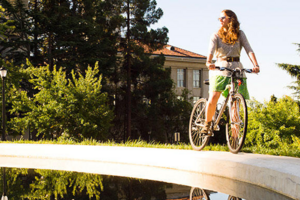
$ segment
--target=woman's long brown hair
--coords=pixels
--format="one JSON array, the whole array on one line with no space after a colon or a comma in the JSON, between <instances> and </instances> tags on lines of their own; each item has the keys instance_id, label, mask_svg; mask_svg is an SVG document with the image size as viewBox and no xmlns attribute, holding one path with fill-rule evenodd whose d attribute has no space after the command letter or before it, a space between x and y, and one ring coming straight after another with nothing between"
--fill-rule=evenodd
<instances>
[{"instance_id":1,"label":"woman's long brown hair","mask_svg":"<svg viewBox=\"0 0 300 200\"><path fill-rule=\"evenodd\" d=\"M224 10L221 12L225 13L226 16L230 18L230 22L228 23L227 27L221 27L218 32L219 37L221 38L224 43L231 44L235 44L237 40L238 41L240 33L240 24L235 13L233 11L229 10Z\"/></svg>"}]
</instances>

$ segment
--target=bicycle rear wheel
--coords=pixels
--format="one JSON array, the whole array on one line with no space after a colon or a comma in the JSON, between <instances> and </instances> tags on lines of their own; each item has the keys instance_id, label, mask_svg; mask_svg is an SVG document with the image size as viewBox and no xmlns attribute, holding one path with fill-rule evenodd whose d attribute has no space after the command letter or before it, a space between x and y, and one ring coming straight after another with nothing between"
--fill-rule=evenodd
<instances>
[{"instance_id":1,"label":"bicycle rear wheel","mask_svg":"<svg viewBox=\"0 0 300 200\"><path fill-rule=\"evenodd\" d=\"M193 149L198 151L202 150L209 141L209 137L201 134L200 132L202 129L203 128L206 116L206 99L202 98L196 102L194 106L190 117L189 128L189 138L191 145Z\"/></svg>"},{"instance_id":2,"label":"bicycle rear wheel","mask_svg":"<svg viewBox=\"0 0 300 200\"><path fill-rule=\"evenodd\" d=\"M241 94L238 93L233 96L231 101L229 101L229 115L231 115L227 117L228 121L226 125L226 134L227 144L229 148L230 152L237 154L242 148L246 137L248 119L247 108L246 102L244 98Z\"/></svg>"}]
</instances>

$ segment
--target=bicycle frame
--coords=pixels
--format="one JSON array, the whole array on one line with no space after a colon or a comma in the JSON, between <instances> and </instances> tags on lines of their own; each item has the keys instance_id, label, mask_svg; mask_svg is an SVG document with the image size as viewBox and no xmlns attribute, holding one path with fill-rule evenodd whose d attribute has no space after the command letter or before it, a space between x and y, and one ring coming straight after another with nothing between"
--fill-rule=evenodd
<instances>
[{"instance_id":1,"label":"bicycle frame","mask_svg":"<svg viewBox=\"0 0 300 200\"><path fill-rule=\"evenodd\" d=\"M236 88L235 85L235 80L239 79L235 76L236 71L232 71L231 78L231 83L228 88L229 92L229 93L224 102L220 110L216 119L216 120L213 121L213 130L217 130L218 129L218 125L221 119L223 113L224 113L226 106L229 100L230 101L231 101L231 97L235 95L237 92L239 88L239 84ZM231 105L230 103L229 112L229 117L231 117Z\"/></svg>"},{"instance_id":2,"label":"bicycle frame","mask_svg":"<svg viewBox=\"0 0 300 200\"><path fill-rule=\"evenodd\" d=\"M213 121L213 130L217 130L218 129L218 125L222 117L222 115L224 112L227 104L230 99L231 102L231 97L235 95L237 92L239 88L239 84L236 88L235 84L235 80L237 80L239 79L236 75L237 72L241 73L242 71L243 70L239 71L230 70L232 74L231 75L231 83L228 87L229 93L224 102L220 110L216 119L214 120ZM201 127L205 126L200 122L202 121L198 122L199 120L200 114L195 121L196 126L201 126ZM229 70L228 68L224 68L216 67L217 69L222 70ZM229 113L229 117L231 117L231 105L230 103ZM253 72L252 71L248 69L242 69L249 73ZM201 113L206 109L206 105L201 112Z\"/></svg>"}]
</instances>

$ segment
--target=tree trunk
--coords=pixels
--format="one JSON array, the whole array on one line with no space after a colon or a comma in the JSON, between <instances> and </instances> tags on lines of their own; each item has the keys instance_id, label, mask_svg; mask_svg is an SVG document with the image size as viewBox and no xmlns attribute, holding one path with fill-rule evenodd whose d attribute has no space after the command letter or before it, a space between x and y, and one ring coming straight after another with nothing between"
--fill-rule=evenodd
<instances>
[{"instance_id":1,"label":"tree trunk","mask_svg":"<svg viewBox=\"0 0 300 200\"><path fill-rule=\"evenodd\" d=\"M127 15L127 93L126 91L127 95L127 139L131 137L131 70L130 49L130 0L128 0Z\"/></svg>"}]
</instances>

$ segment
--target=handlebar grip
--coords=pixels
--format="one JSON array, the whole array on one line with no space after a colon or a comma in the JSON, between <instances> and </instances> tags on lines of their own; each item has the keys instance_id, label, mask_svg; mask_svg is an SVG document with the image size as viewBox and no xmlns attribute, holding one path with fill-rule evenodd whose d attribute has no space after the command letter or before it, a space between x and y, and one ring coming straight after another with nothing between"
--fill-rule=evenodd
<instances>
[{"instance_id":1,"label":"handlebar grip","mask_svg":"<svg viewBox=\"0 0 300 200\"><path fill-rule=\"evenodd\" d=\"M229 68L216 66L215 68L221 71L222 71L226 70L231 71Z\"/></svg>"}]
</instances>

